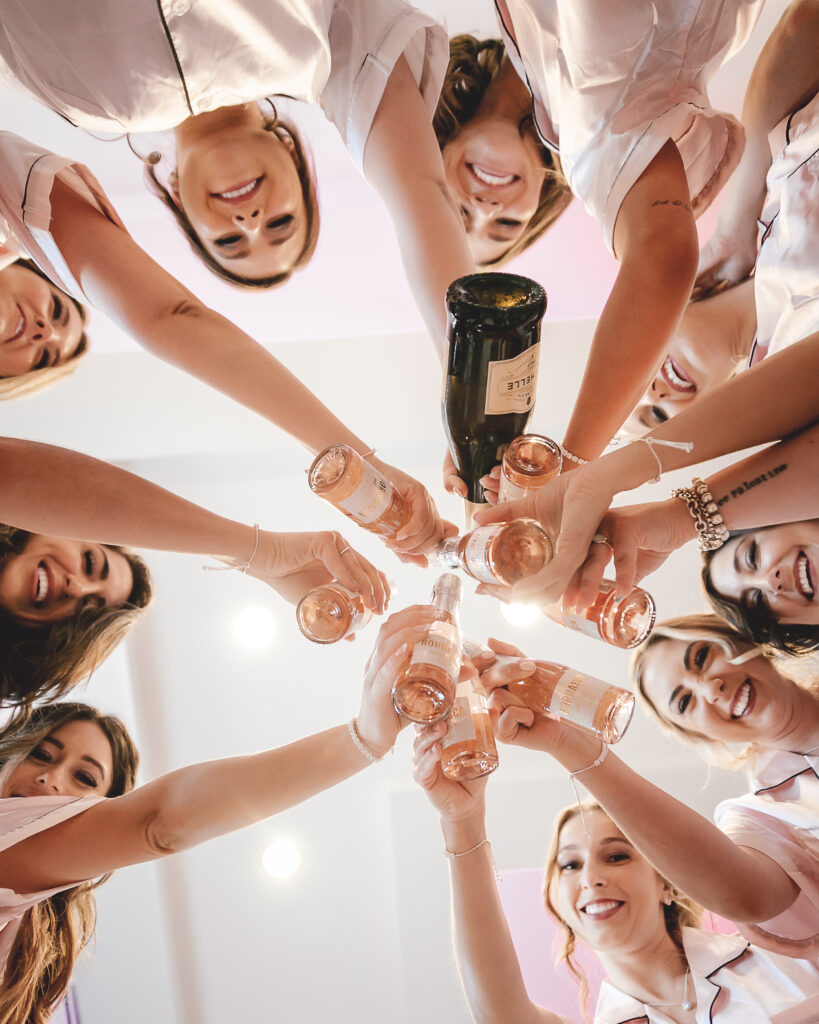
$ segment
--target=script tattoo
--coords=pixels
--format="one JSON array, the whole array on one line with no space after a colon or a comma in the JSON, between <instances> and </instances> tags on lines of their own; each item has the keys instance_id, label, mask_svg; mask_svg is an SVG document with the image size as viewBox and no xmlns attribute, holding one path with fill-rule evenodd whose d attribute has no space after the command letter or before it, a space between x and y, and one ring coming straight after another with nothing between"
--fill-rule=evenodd
<instances>
[{"instance_id":1,"label":"script tattoo","mask_svg":"<svg viewBox=\"0 0 819 1024\"><path fill-rule=\"evenodd\" d=\"M771 480L788 469L787 464L780 464L750 480L744 480L734 488L731 489L730 494L725 494L715 499L718 506L722 506L733 498L737 499L752 489Z\"/></svg>"},{"instance_id":2,"label":"script tattoo","mask_svg":"<svg viewBox=\"0 0 819 1024\"><path fill-rule=\"evenodd\" d=\"M658 206L668 206L681 207L691 213L691 208L689 204L677 199L670 199L658 200L660 199L654 201L651 205L652 208Z\"/></svg>"}]
</instances>

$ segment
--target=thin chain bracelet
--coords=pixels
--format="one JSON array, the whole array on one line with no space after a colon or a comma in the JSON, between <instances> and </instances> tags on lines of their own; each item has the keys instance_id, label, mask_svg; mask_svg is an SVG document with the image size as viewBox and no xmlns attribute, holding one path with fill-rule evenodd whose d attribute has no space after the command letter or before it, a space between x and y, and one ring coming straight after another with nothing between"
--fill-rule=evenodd
<instances>
[{"instance_id":1,"label":"thin chain bracelet","mask_svg":"<svg viewBox=\"0 0 819 1024\"><path fill-rule=\"evenodd\" d=\"M246 562L240 565L228 565L220 566L202 565L202 570L206 572L211 571L239 571L246 575L258 551L260 539L260 528L258 523L254 523L255 535L255 541L252 553Z\"/></svg>"},{"instance_id":2,"label":"thin chain bracelet","mask_svg":"<svg viewBox=\"0 0 819 1024\"><path fill-rule=\"evenodd\" d=\"M496 864L490 840L488 838L484 838L468 850L460 852L455 852L451 851L445 847L443 852L446 858L453 862L458 859L466 856L476 851L485 845L488 847L490 859L497 884L500 884L502 880Z\"/></svg>"}]
</instances>

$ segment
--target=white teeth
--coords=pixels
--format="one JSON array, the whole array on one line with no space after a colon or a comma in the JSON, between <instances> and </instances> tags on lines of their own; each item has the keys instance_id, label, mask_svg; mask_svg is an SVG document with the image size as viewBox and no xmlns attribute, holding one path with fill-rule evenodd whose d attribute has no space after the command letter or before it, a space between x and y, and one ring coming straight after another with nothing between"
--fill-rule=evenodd
<instances>
[{"instance_id":1,"label":"white teeth","mask_svg":"<svg viewBox=\"0 0 819 1024\"><path fill-rule=\"evenodd\" d=\"M742 716L747 708L750 697L750 683L745 682L740 689L739 693L734 703L731 714L731 718L738 718Z\"/></svg>"},{"instance_id":2,"label":"white teeth","mask_svg":"<svg viewBox=\"0 0 819 1024\"><path fill-rule=\"evenodd\" d=\"M255 189L260 179L256 179L245 186L236 189L216 194L221 198L228 199L238 198L249 193Z\"/></svg>"},{"instance_id":3,"label":"white teeth","mask_svg":"<svg viewBox=\"0 0 819 1024\"><path fill-rule=\"evenodd\" d=\"M806 555L801 554L798 559L798 575L801 594L811 600L814 598L814 589L811 583L808 567L808 560Z\"/></svg>"},{"instance_id":4,"label":"white teeth","mask_svg":"<svg viewBox=\"0 0 819 1024\"><path fill-rule=\"evenodd\" d=\"M37 583L35 595L35 604L41 604L45 599L47 595L48 585L48 577L46 571L40 566L37 571Z\"/></svg>"},{"instance_id":5,"label":"white teeth","mask_svg":"<svg viewBox=\"0 0 819 1024\"><path fill-rule=\"evenodd\" d=\"M680 376L676 369L670 356L668 356L665 361L663 368L665 373L672 385L679 389L694 390L693 382Z\"/></svg>"},{"instance_id":6,"label":"white teeth","mask_svg":"<svg viewBox=\"0 0 819 1024\"><path fill-rule=\"evenodd\" d=\"M475 176L484 183L491 186L500 186L512 183L515 179L515 174L510 174L501 176L495 175L473 164L471 168Z\"/></svg>"},{"instance_id":7,"label":"white teeth","mask_svg":"<svg viewBox=\"0 0 819 1024\"><path fill-rule=\"evenodd\" d=\"M598 901L585 905L581 910L589 916L595 916L604 914L619 907L620 903L616 901Z\"/></svg>"}]
</instances>

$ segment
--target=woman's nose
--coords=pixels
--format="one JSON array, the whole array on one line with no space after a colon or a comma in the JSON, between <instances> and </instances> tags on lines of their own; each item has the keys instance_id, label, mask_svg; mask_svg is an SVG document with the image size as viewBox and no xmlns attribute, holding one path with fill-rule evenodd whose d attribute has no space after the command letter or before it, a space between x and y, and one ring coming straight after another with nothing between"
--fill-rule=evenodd
<instances>
[{"instance_id":1,"label":"woman's nose","mask_svg":"<svg viewBox=\"0 0 819 1024\"><path fill-rule=\"evenodd\" d=\"M52 765L42 769L38 774L36 779L37 783L45 789L53 791L59 794L61 791L60 774L59 769Z\"/></svg>"},{"instance_id":2,"label":"woman's nose","mask_svg":"<svg viewBox=\"0 0 819 1024\"><path fill-rule=\"evenodd\" d=\"M34 321L34 329L32 336L32 341L46 341L50 339L53 332L51 322L45 317L37 317Z\"/></svg>"},{"instance_id":3,"label":"woman's nose","mask_svg":"<svg viewBox=\"0 0 819 1024\"><path fill-rule=\"evenodd\" d=\"M257 205L251 209L235 213L231 219L236 226L242 228L247 234L254 235L258 233L262 225L263 219L261 206Z\"/></svg>"},{"instance_id":4,"label":"woman's nose","mask_svg":"<svg viewBox=\"0 0 819 1024\"><path fill-rule=\"evenodd\" d=\"M724 680L719 676L714 676L708 675L701 681L701 686L706 700L711 703L716 703L722 695L724 691Z\"/></svg>"}]
</instances>

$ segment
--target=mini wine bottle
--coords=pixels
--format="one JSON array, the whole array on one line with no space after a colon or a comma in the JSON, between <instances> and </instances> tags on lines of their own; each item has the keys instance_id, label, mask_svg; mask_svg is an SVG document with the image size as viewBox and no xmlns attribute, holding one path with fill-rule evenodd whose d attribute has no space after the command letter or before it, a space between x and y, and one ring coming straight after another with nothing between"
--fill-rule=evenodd
<instances>
[{"instance_id":1,"label":"mini wine bottle","mask_svg":"<svg viewBox=\"0 0 819 1024\"><path fill-rule=\"evenodd\" d=\"M416 722L427 723L438 721L446 716L452 707L460 673L461 657L461 639L458 621L458 613L462 592L462 582L452 574L444 574L438 579L433 590L431 603L438 613L438 618L430 624L423 639L415 643L407 669L397 678L392 691L393 704L399 713Z\"/></svg>"},{"instance_id":2,"label":"mini wine bottle","mask_svg":"<svg viewBox=\"0 0 819 1024\"><path fill-rule=\"evenodd\" d=\"M504 448L516 437L524 432L535 403L540 343L540 323L546 307L546 294L540 285L527 278L504 273L478 273L456 279L447 290L448 342L442 410L449 448L459 474L467 486L467 528L471 527L471 515L485 500L479 480L501 461Z\"/></svg>"},{"instance_id":3,"label":"mini wine bottle","mask_svg":"<svg viewBox=\"0 0 819 1024\"><path fill-rule=\"evenodd\" d=\"M478 679L473 677L458 684L454 703L447 720L447 733L441 741L443 750L441 760L443 772L447 777L457 780L474 779L490 773L498 766L498 755L486 695Z\"/></svg>"},{"instance_id":4,"label":"mini wine bottle","mask_svg":"<svg viewBox=\"0 0 819 1024\"><path fill-rule=\"evenodd\" d=\"M317 456L308 470L308 479L311 489L365 529L383 536L392 537L408 522L411 514L410 508L388 479L364 459L356 450L345 444L336 444L328 447Z\"/></svg>"},{"instance_id":5,"label":"mini wine bottle","mask_svg":"<svg viewBox=\"0 0 819 1024\"><path fill-rule=\"evenodd\" d=\"M537 521L530 519L518 519L508 522L479 527L462 537L448 538L440 542L430 557L444 567L461 569L473 578L481 582L511 585L542 570L552 558L553 550L550 539Z\"/></svg>"},{"instance_id":6,"label":"mini wine bottle","mask_svg":"<svg viewBox=\"0 0 819 1024\"><path fill-rule=\"evenodd\" d=\"M372 617L372 611L365 608L360 595L335 581L312 589L300 600L296 610L297 623L302 633L307 639L320 644L331 644L343 639L367 625Z\"/></svg>"},{"instance_id":7,"label":"mini wine bottle","mask_svg":"<svg viewBox=\"0 0 819 1024\"><path fill-rule=\"evenodd\" d=\"M631 649L642 643L650 634L656 618L656 606L651 594L636 586L624 597L618 600L615 596L616 582L604 579L594 600L588 607L579 611L564 610L560 605L549 606L543 610L555 622L620 648Z\"/></svg>"},{"instance_id":8,"label":"mini wine bottle","mask_svg":"<svg viewBox=\"0 0 819 1024\"><path fill-rule=\"evenodd\" d=\"M562 453L559 445L548 437L535 434L523 434L513 440L505 451L503 456L498 498L499 503L503 503L520 499L539 489L560 473L562 466Z\"/></svg>"}]
</instances>

